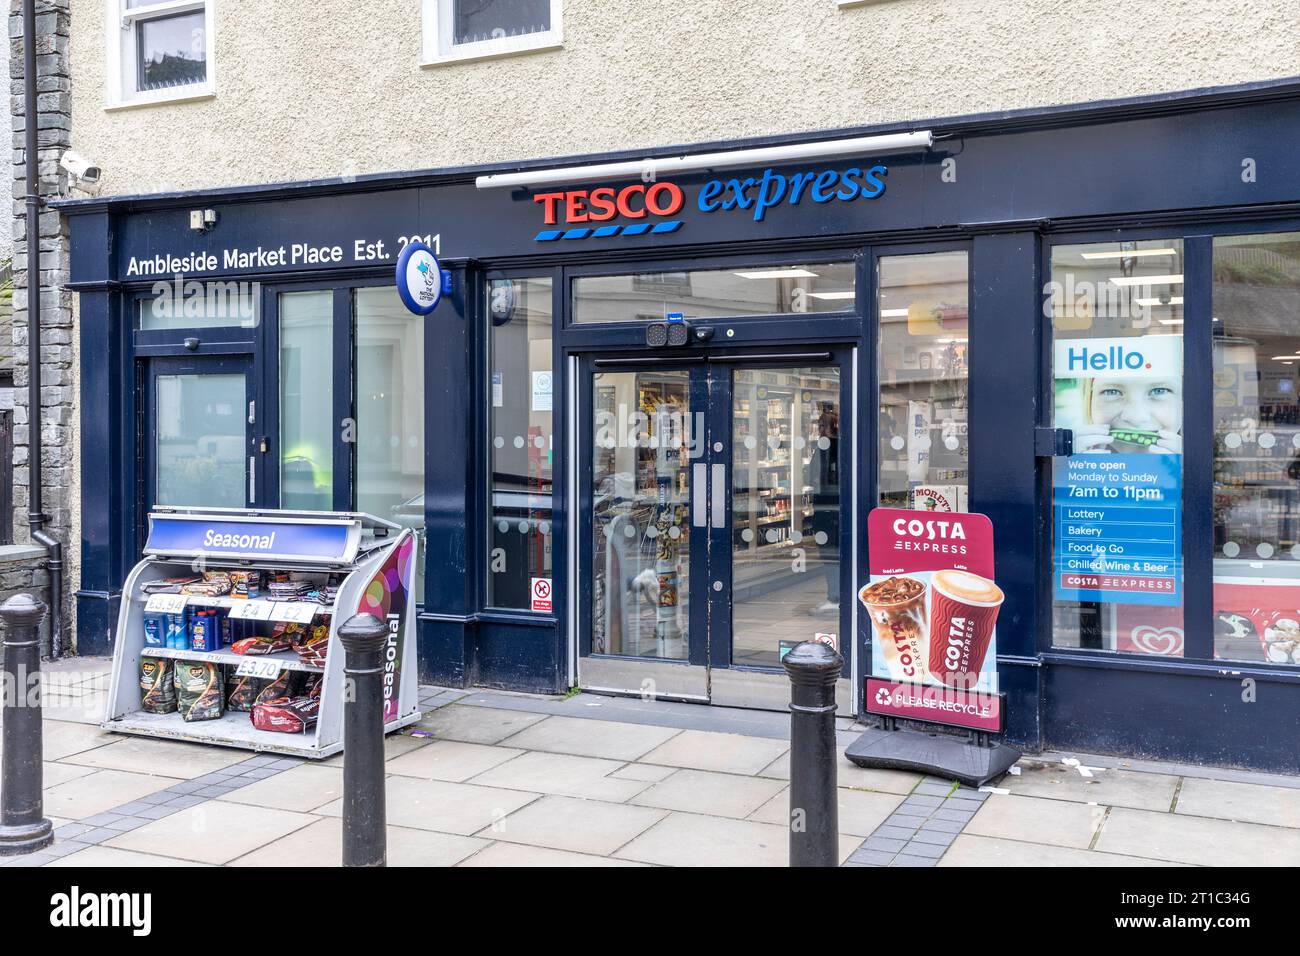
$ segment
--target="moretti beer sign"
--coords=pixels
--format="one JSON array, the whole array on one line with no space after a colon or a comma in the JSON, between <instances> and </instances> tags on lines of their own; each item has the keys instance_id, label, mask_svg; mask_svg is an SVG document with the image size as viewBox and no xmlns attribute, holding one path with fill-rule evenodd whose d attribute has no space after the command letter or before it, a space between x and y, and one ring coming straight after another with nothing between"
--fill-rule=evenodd
<instances>
[{"instance_id":1,"label":"moretti beer sign","mask_svg":"<svg viewBox=\"0 0 1300 956\"><path fill-rule=\"evenodd\" d=\"M866 681L866 710L871 713L957 726L996 733L1003 729L1002 696L996 692L996 622L1004 595L994 579L992 525L987 517L979 514L939 513L879 508L869 513L869 581L857 594L872 622L872 669Z\"/></svg>"},{"instance_id":2,"label":"moretti beer sign","mask_svg":"<svg viewBox=\"0 0 1300 956\"><path fill-rule=\"evenodd\" d=\"M743 215L761 224L769 211L782 206L819 205L875 200L885 192L888 169L883 164L866 167L815 169L780 174L770 167L756 175L715 178L689 190L675 182L664 180L535 193L532 198L540 210L542 229L534 237L537 242L670 234L679 231L686 223L680 216L688 208L707 215Z\"/></svg>"}]
</instances>

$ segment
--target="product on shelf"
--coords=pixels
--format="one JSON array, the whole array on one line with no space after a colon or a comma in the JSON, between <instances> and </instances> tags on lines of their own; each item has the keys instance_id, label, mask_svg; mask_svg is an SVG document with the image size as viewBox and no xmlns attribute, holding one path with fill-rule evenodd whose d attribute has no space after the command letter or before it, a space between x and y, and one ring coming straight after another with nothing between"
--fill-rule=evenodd
<instances>
[{"instance_id":1,"label":"product on shelf","mask_svg":"<svg viewBox=\"0 0 1300 956\"><path fill-rule=\"evenodd\" d=\"M165 621L161 615L148 614L144 618L143 624L144 632L144 647L165 647L166 627Z\"/></svg>"},{"instance_id":2,"label":"product on shelf","mask_svg":"<svg viewBox=\"0 0 1300 956\"><path fill-rule=\"evenodd\" d=\"M310 633L302 635L300 640L293 644L293 649L301 660L308 665L323 666L325 662L329 643L329 626L325 624L319 624L312 628Z\"/></svg>"},{"instance_id":3,"label":"product on shelf","mask_svg":"<svg viewBox=\"0 0 1300 956\"><path fill-rule=\"evenodd\" d=\"M232 587L229 573L225 571L204 571L201 579L185 584L181 587L180 592L185 594L209 597L216 597L230 593Z\"/></svg>"},{"instance_id":4,"label":"product on shelf","mask_svg":"<svg viewBox=\"0 0 1300 956\"><path fill-rule=\"evenodd\" d=\"M255 569L253 570L236 570L228 572L231 584L231 597L239 599L260 598L264 580L264 571Z\"/></svg>"},{"instance_id":5,"label":"product on shelf","mask_svg":"<svg viewBox=\"0 0 1300 956\"><path fill-rule=\"evenodd\" d=\"M190 649L188 626L190 611L188 605L181 612L162 615L164 640L164 646L171 649L186 650Z\"/></svg>"},{"instance_id":6,"label":"product on shelf","mask_svg":"<svg viewBox=\"0 0 1300 956\"><path fill-rule=\"evenodd\" d=\"M321 697L323 681L323 674L309 674L305 684L303 695L312 698L318 699Z\"/></svg>"},{"instance_id":7,"label":"product on shelf","mask_svg":"<svg viewBox=\"0 0 1300 956\"><path fill-rule=\"evenodd\" d=\"M319 698L307 697L289 698L285 697L254 705L252 713L252 723L258 730L288 733L304 733L313 729L318 719L320 703Z\"/></svg>"},{"instance_id":8,"label":"product on shelf","mask_svg":"<svg viewBox=\"0 0 1300 956\"><path fill-rule=\"evenodd\" d=\"M158 594L172 594L181 593L182 587L200 580L199 576L189 575L172 577L146 582L141 585L141 592L147 595Z\"/></svg>"},{"instance_id":9,"label":"product on shelf","mask_svg":"<svg viewBox=\"0 0 1300 956\"><path fill-rule=\"evenodd\" d=\"M291 698L299 695L303 686L303 672L285 670L275 679L267 683L257 695L254 701L254 706L283 698Z\"/></svg>"},{"instance_id":10,"label":"product on shelf","mask_svg":"<svg viewBox=\"0 0 1300 956\"><path fill-rule=\"evenodd\" d=\"M271 654L287 650L293 645L291 639L294 632L288 628L302 628L302 625L280 623L276 624L272 635L256 634L234 641L230 648L234 653L254 656Z\"/></svg>"},{"instance_id":11,"label":"product on shelf","mask_svg":"<svg viewBox=\"0 0 1300 956\"><path fill-rule=\"evenodd\" d=\"M198 652L212 652L218 650L220 643L220 616L217 608L201 608L194 611L191 615L189 627L189 649Z\"/></svg>"},{"instance_id":12,"label":"product on shelf","mask_svg":"<svg viewBox=\"0 0 1300 956\"><path fill-rule=\"evenodd\" d=\"M173 660L166 658L153 658L147 657L140 660L141 709L146 713L157 714L167 714L177 712L177 693L174 685L173 668Z\"/></svg>"},{"instance_id":13,"label":"product on shelf","mask_svg":"<svg viewBox=\"0 0 1300 956\"><path fill-rule=\"evenodd\" d=\"M264 679L248 676L238 676L234 666L227 668L226 685L226 706L229 711L250 712L258 696L265 688L269 682Z\"/></svg>"},{"instance_id":14,"label":"product on shelf","mask_svg":"<svg viewBox=\"0 0 1300 956\"><path fill-rule=\"evenodd\" d=\"M174 678L177 700L177 707L183 720L191 722L220 718L224 712L223 706L224 700L221 668L216 663L188 660L176 660L174 667Z\"/></svg>"}]
</instances>

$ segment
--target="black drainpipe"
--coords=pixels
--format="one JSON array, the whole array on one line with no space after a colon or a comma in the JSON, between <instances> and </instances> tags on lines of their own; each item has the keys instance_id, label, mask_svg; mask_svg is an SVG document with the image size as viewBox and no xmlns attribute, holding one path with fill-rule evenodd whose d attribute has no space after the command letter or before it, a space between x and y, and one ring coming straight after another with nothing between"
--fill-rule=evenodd
<instances>
[{"instance_id":1,"label":"black drainpipe","mask_svg":"<svg viewBox=\"0 0 1300 956\"><path fill-rule=\"evenodd\" d=\"M47 657L58 658L62 650L62 616L61 611L63 567L62 543L43 529L47 518L42 509L42 444L40 333L40 210L41 206L39 174L35 0L23 0L25 177L26 187L27 292L29 479L29 526L31 540L46 548L50 590L50 641Z\"/></svg>"}]
</instances>

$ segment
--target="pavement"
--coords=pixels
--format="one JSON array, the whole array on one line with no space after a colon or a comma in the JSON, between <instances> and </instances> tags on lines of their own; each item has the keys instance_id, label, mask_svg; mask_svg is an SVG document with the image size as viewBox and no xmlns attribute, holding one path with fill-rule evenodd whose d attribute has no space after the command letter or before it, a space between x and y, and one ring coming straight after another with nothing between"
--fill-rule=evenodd
<instances>
[{"instance_id":1,"label":"pavement","mask_svg":"<svg viewBox=\"0 0 1300 956\"><path fill-rule=\"evenodd\" d=\"M422 687L423 720L386 741L389 863L396 866L786 866L788 850L788 715L577 694L564 698ZM1041 754L1021 760L1017 772L980 791L912 773L857 768L841 755L864 728L842 719L838 724L839 856L845 866L1294 866L1300 864L1300 778L1133 761L1082 754ZM30 856L0 859L0 866L189 866L338 865L341 855L342 755L319 761L108 733L100 729L109 661L74 658L47 666L45 702L45 811L56 823L56 843Z\"/></svg>"}]
</instances>

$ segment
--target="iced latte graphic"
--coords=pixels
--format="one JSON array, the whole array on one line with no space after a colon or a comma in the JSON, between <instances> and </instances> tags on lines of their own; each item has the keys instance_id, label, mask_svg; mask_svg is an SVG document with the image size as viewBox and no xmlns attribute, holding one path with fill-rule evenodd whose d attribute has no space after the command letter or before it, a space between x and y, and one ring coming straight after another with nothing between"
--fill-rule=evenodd
<instances>
[{"instance_id":1,"label":"iced latte graphic","mask_svg":"<svg viewBox=\"0 0 1300 956\"><path fill-rule=\"evenodd\" d=\"M944 685L959 689L975 689L994 632L996 620L1004 597L1003 592L993 581L967 571L953 569L935 572L931 580L931 602L930 611L931 637L929 645L928 666L930 675Z\"/></svg>"},{"instance_id":2,"label":"iced latte graphic","mask_svg":"<svg viewBox=\"0 0 1300 956\"><path fill-rule=\"evenodd\" d=\"M879 647L893 680L920 683L926 682L926 665L925 648L927 633L927 621L924 582L908 577L893 576L865 586L859 591L859 598L871 617L875 630Z\"/></svg>"}]
</instances>

